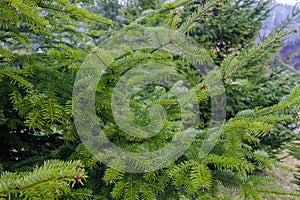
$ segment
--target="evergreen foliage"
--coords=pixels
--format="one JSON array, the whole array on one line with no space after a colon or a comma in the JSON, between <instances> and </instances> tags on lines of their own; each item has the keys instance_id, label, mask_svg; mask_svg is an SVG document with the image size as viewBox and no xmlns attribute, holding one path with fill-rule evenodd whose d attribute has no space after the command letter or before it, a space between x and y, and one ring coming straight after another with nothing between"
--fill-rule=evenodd
<instances>
[{"instance_id":1,"label":"evergreen foliage","mask_svg":"<svg viewBox=\"0 0 300 200\"><path fill-rule=\"evenodd\" d=\"M66 159L74 147L65 144L61 137L65 137L75 141L74 135L65 136L63 127L72 127L70 103L73 80L76 74L75 70L79 66L93 44L88 32L83 32L79 26L88 28L91 23L101 23L109 26L112 22L98 14L92 14L77 5L66 0L50 1L32 1L6 0L0 2L0 39L1 43L0 70L1 99L0 112L1 163L3 163L3 171L12 171L3 173L1 177L1 197L7 199L61 199L71 198L70 195L76 194L79 199L86 199L91 197L91 191L84 189L75 190L70 184L76 182L75 176L81 176L85 178L83 167L77 169L78 161L50 161L30 172L35 165L42 165L45 159ZM66 179L61 178L66 175Z\"/></svg>"},{"instance_id":2,"label":"evergreen foliage","mask_svg":"<svg viewBox=\"0 0 300 200\"><path fill-rule=\"evenodd\" d=\"M285 140L273 134L295 122L295 117L300 108L300 87L296 77L290 80L284 74L288 71L278 72L268 67L273 54L279 47L284 37L294 31L277 30L258 44L254 43L262 22L269 12L268 3L254 0L232 1L209 0L205 1L195 1L185 0L161 4L162 2L131 1L123 10L119 10L130 24L119 30L112 30L108 27L117 20L118 12L100 10L116 2L102 1L96 7L93 1L85 1L81 5L68 0L42 1L5 0L0 2L0 39L2 44L0 48L0 83L1 87L0 120L1 155L2 173L0 177L0 197L4 199L226 199L234 198L226 190L237 192L237 199L262 199L269 196L299 198L300 192L283 190L272 186L276 179L266 170L286 167L272 155L271 149L282 147L268 145L268 138L273 137L283 144ZM201 113L201 119L197 127L198 134L189 149L173 163L161 169L140 174L133 174L105 166L90 153L80 141L72 117L72 90L77 71L89 52L113 60L97 86L95 111L101 120L101 125L109 139L120 147L133 152L154 151L168 143L172 137L178 133L178 123L181 114L178 101L171 92L160 86L147 85L130 99L133 121L140 126L149 124L149 106L159 105L165 108L167 115L162 131L147 140L127 134L117 126L111 109L111 96L113 89L124 74L131 69L144 64L156 66L168 66L182 74L190 83L196 94ZM197 52L201 63L209 62L202 56L207 51L220 70L226 88L229 112L221 133L212 151L205 157L201 157L201 149L210 120L210 95L204 79L195 68L195 58L188 56L180 56L158 49L143 49L133 50L128 47L120 47L117 57L109 50L93 49L97 43L112 35L121 36L132 30L139 32L145 26L157 26L178 30L179 34L191 36L205 48L196 50L180 41L171 41L180 46L182 52ZM162 35L160 39L165 42L169 37ZM96 14L92 14L79 6L86 8ZM143 162L135 164L143 168Z\"/></svg>"},{"instance_id":3,"label":"evergreen foliage","mask_svg":"<svg viewBox=\"0 0 300 200\"><path fill-rule=\"evenodd\" d=\"M0 191L0 196L3 198L8 197L8 199L75 199L71 197L76 194L76 199L90 199L92 196L91 191L85 189L75 190L70 188L70 183L74 186L76 182L77 182L83 185L83 180L87 177L85 174L83 165L78 161L70 161L64 162L57 160L52 160L50 161L46 161L42 166L34 168L34 170L30 172L17 172L13 173L9 172L6 172L1 175L0 184L1 182Z\"/></svg>"}]
</instances>

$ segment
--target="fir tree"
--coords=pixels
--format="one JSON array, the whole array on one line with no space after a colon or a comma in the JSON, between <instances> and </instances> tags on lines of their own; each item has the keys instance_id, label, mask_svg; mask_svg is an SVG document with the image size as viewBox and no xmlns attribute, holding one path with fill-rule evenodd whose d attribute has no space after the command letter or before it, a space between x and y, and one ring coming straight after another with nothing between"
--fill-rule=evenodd
<instances>
[{"instance_id":1,"label":"fir tree","mask_svg":"<svg viewBox=\"0 0 300 200\"><path fill-rule=\"evenodd\" d=\"M71 120L71 115L68 111L72 81L75 76L75 69L78 68L91 47L87 44L91 41L89 34L81 31L78 25L85 26L95 22L110 25L111 21L100 15L92 14L65 0L51 1L30 1L9 0L0 2L0 38L1 42L0 73L1 97L0 113L1 119L0 133L1 143L1 162L3 166L2 170L11 172L4 172L1 177L1 198L7 199L48 199L71 198L72 194L79 198L91 198L91 191L86 189L76 190L70 186L79 184L86 178L86 174L80 161L64 161L68 155L59 156L55 153L60 147L70 151L70 145L63 146L64 142L60 137L66 137L63 133L64 127L70 126ZM61 160L45 161L43 160L61 158ZM70 134L67 138L73 138Z\"/></svg>"},{"instance_id":2,"label":"fir tree","mask_svg":"<svg viewBox=\"0 0 300 200\"><path fill-rule=\"evenodd\" d=\"M83 199L227 199L231 197L224 191L224 187L238 191L238 197L244 199L261 199L270 195L298 197L300 193L269 187L276 180L265 170L285 166L270 156L260 144L262 138L276 130L279 122L288 124L293 122L293 116L299 109L299 85L295 85L290 93L275 103L261 104L249 103L254 99L259 102L257 95L251 96L250 87L242 87L247 78L253 84L264 79L264 66L268 64L270 54L274 52L283 37L293 32L279 30L258 44L252 42L259 29L259 22L265 18L266 4L253 7L257 1L202 1L199 5L187 0L169 3L140 16L134 16L134 21L131 25L115 32L113 38L120 38L130 31L153 30L143 27L154 25L176 30L184 37L188 34L205 47L195 49L175 39L169 43L179 44L181 52L209 52L217 64L222 76L222 80L229 90L228 95L234 94L235 98L243 94L238 91L244 89L250 100L246 99L241 107L235 107L235 102L229 101L228 105L231 112L214 147L208 155L203 158L200 154L205 135L199 133L188 150L174 162L161 169L141 174L131 174L104 165L89 152L79 139L72 118L72 92L76 74L85 57L89 54L110 60L111 64L97 85L96 100L96 112L101 120L101 125L109 139L123 148L133 152L153 151L169 142L170 138L178 133L178 122L180 118L180 107L177 99L172 97L171 91L150 84L146 86L129 101L135 123L142 126L148 124L150 119L148 105L159 105L165 109L167 114L166 121L161 132L147 140L129 135L116 125L111 106L111 96L113 89L124 74L139 65L147 64L157 66L167 65L179 72L190 82L192 89L197 93L197 102L201 108L203 120L195 128L201 133L207 131L210 118L210 96L203 76L194 68L195 63L193 57L176 55L159 48L155 49L138 47L135 51L125 46L120 47L117 56L108 50L92 49L95 35L89 31L91 23L96 22L107 24L112 23L101 16L92 14L66 1L31 1L25 2L8 0L0 3L2 41L0 70L1 98L1 136L2 154L1 162L5 171L0 178L0 194L2 198ZM213 52L210 45L223 45L223 40L226 45L220 52ZM205 27L210 27L211 33L201 32ZM162 35L160 39L171 39L166 35ZM232 24L224 23L225 19L229 20ZM135 163L143 168L144 163ZM201 62L207 62L203 56ZM228 88L237 85L237 89ZM238 29L237 33L231 31ZM107 35L112 35L108 30ZM226 57L221 55L226 52ZM57 159L44 162L49 159Z\"/></svg>"}]
</instances>

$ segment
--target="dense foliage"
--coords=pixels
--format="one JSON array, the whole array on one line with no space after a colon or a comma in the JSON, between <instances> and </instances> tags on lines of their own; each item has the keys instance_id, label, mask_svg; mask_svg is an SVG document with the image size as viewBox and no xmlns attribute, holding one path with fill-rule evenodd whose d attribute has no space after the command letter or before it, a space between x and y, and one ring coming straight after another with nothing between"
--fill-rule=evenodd
<instances>
[{"instance_id":1,"label":"dense foliage","mask_svg":"<svg viewBox=\"0 0 300 200\"><path fill-rule=\"evenodd\" d=\"M286 167L273 154L288 146L295 157L299 158L297 146L293 132L297 127L298 113L300 109L300 87L297 73L286 69L274 56L286 36L292 34L295 30L278 29L258 43L254 43L263 21L268 15L270 2L254 0L205 0L197 1L185 0L166 3L159 1L126 1L125 6L113 1L23 0L2 0L0 4L0 92L0 133L1 157L0 198L5 199L233 199L261 199L268 196L299 197L300 193L271 186L277 181L269 170ZM163 168L154 171L136 174L123 172L122 165L117 169L105 166L100 158L92 155L81 142L73 122L72 91L77 72L88 55L98 56L111 61L97 87L95 108L103 129L110 140L122 148L134 152L151 152L167 144L174 135L178 134L178 123L181 119L178 101L169 90L149 84L130 99L130 107L133 121L141 127L150 123L149 106L159 105L165 108L167 115L161 132L149 139L129 135L117 126L111 107L111 97L113 89L125 73L141 65L168 66L183 75L196 93L200 111L200 121L194 128L198 133L189 149L173 163ZM227 114L222 130L214 147L205 157L201 156L204 133L208 130L211 117L211 99L204 75L196 70L194 58L187 56L179 56L159 48L146 48L131 49L127 46L119 46L118 53L103 49L111 46L101 46L105 40L125 35L132 30L141 35L145 27L165 28L176 31L182 35L191 37L204 48L193 48L180 41L171 41L175 44L180 44L180 52L208 53L221 73L221 81L225 85L227 98ZM170 38L162 35L162 42ZM202 62L206 62L205 57L199 56ZM143 164L136 163L142 168Z\"/></svg>"}]
</instances>

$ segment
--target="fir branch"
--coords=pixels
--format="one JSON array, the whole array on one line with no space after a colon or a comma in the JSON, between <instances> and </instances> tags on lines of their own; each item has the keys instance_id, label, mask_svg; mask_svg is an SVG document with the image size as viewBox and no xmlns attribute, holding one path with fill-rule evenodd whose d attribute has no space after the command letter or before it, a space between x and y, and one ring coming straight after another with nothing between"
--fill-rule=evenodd
<instances>
[{"instance_id":1,"label":"fir branch","mask_svg":"<svg viewBox=\"0 0 300 200\"><path fill-rule=\"evenodd\" d=\"M51 161L45 161L43 166L35 168L32 172L22 173L13 173L7 172L3 173L0 177L0 193L2 194L17 193L21 193L27 189L28 193L30 188L37 188L42 185L56 181L67 185L71 182L75 183L77 181L82 181L77 178L74 178L75 176L80 175L80 178L84 179L87 177L84 173L83 165L78 161L70 161L66 162L55 160ZM44 188L44 190L48 190L49 192L54 189L48 184L48 188ZM26 195L30 195L30 193Z\"/></svg>"},{"instance_id":2,"label":"fir branch","mask_svg":"<svg viewBox=\"0 0 300 200\"><path fill-rule=\"evenodd\" d=\"M241 52L239 54L235 53L230 55L223 61L221 65L221 69L223 74L223 78L221 79L225 80L232 76L233 75L241 68L251 59L256 55L261 52L262 49L266 49L275 43L277 43L281 38L294 32L296 31L294 30L289 30L291 31L284 32L280 32L268 37L268 39L267 39L260 44L256 45L253 47L249 49L245 49Z\"/></svg>"}]
</instances>

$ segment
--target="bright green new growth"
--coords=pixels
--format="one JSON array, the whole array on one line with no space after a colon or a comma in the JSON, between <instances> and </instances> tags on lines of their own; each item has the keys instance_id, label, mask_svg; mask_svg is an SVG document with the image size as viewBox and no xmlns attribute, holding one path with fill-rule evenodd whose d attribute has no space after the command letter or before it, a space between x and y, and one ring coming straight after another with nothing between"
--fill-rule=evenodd
<instances>
[{"instance_id":1,"label":"bright green new growth","mask_svg":"<svg viewBox=\"0 0 300 200\"><path fill-rule=\"evenodd\" d=\"M40 167L36 167L33 171L29 172L10 173L10 172L3 173L0 179L0 196L4 198L9 194L9 198L19 197L23 199L55 199L63 197L70 197L75 194L80 196L83 200L91 197L91 191L87 190L82 190L80 194L80 190L76 191L70 188L70 184L74 184L77 182L83 184L84 179L88 176L85 173L84 168L80 161L70 161L64 162L57 160L50 160L52 161L47 161Z\"/></svg>"}]
</instances>

